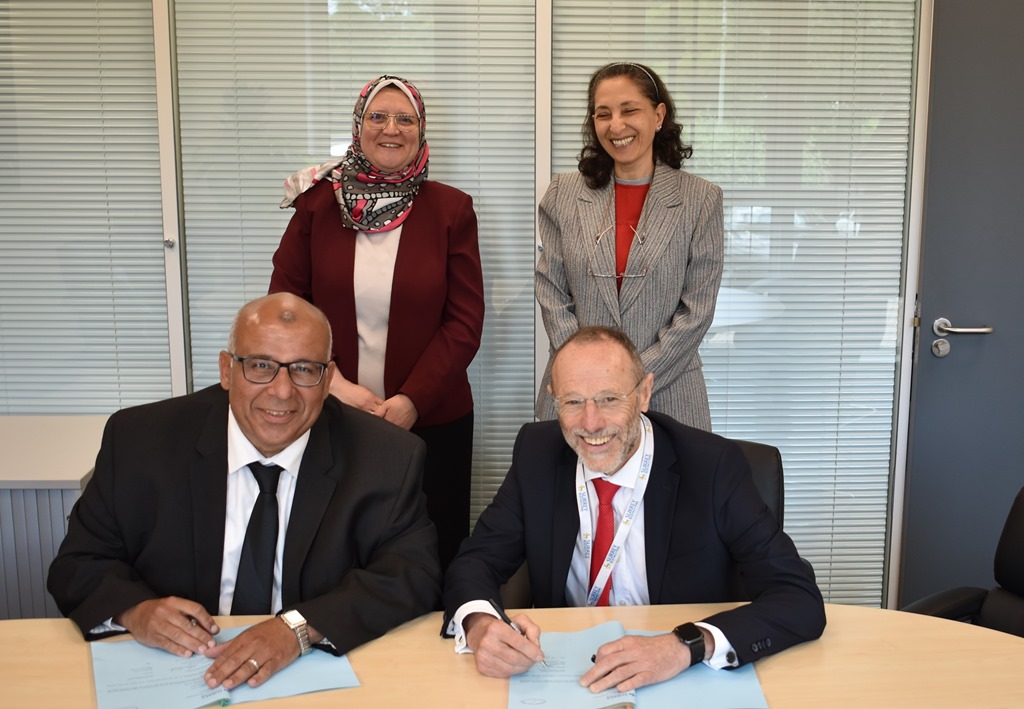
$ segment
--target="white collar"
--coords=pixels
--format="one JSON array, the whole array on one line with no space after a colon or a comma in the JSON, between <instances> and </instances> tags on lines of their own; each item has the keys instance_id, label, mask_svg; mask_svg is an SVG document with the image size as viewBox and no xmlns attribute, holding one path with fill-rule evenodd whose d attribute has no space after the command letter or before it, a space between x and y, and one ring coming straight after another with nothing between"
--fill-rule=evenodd
<instances>
[{"instance_id":1,"label":"white collar","mask_svg":"<svg viewBox=\"0 0 1024 709\"><path fill-rule=\"evenodd\" d=\"M228 410L228 474L235 472L257 459L264 464L272 463L279 465L293 476L297 476L302 458L310 436L310 429L282 451L269 459L264 457L247 438L241 429L229 405Z\"/></svg>"}]
</instances>

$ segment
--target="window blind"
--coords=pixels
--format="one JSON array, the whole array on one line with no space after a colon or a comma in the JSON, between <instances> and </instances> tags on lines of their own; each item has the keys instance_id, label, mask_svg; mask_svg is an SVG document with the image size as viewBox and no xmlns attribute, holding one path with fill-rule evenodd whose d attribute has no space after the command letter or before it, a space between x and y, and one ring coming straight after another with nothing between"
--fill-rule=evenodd
<instances>
[{"instance_id":1,"label":"window blind","mask_svg":"<svg viewBox=\"0 0 1024 709\"><path fill-rule=\"evenodd\" d=\"M686 3L553 0L553 171L575 170L590 73L610 60L638 61L655 68L669 87L694 156L683 167L722 186L725 196L726 260L716 319L701 348L716 433L779 446L786 470L786 528L803 555L813 563L827 601L878 605L882 598L899 320L916 15L914 0L785 1L719 0Z\"/></svg>"},{"instance_id":2,"label":"window blind","mask_svg":"<svg viewBox=\"0 0 1024 709\"><path fill-rule=\"evenodd\" d=\"M11 0L0 5L0 217L0 414L103 413L170 394L169 356L158 155L151 1L145 0L94 2Z\"/></svg>"},{"instance_id":3,"label":"window blind","mask_svg":"<svg viewBox=\"0 0 1024 709\"><path fill-rule=\"evenodd\" d=\"M197 387L216 381L216 355L224 346L232 315L243 302L266 293L272 266L271 259L292 211L278 209L284 179L296 170L344 153L351 136L351 111L359 91L367 81L383 73L399 75L418 85L425 102L431 151L429 177L470 193L476 207L487 303L483 344L470 370L475 402L473 517L489 502L506 472L516 431L532 416L534 361L533 353L534 95L534 12L532 4L463 1L399 3L176 0L175 19L192 359Z\"/></svg>"}]
</instances>

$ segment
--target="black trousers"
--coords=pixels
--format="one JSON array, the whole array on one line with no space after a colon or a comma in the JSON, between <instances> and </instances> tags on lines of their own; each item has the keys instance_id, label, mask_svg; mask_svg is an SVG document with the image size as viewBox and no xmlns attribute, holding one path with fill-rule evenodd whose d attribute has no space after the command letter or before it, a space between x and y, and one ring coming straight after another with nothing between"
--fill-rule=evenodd
<instances>
[{"instance_id":1,"label":"black trousers","mask_svg":"<svg viewBox=\"0 0 1024 709\"><path fill-rule=\"evenodd\" d=\"M469 524L474 417L472 412L449 423L411 428L411 432L420 437L426 444L425 470L423 488L427 501L428 515L436 527L438 535L438 549L442 573L446 570L462 542L469 535Z\"/></svg>"}]
</instances>

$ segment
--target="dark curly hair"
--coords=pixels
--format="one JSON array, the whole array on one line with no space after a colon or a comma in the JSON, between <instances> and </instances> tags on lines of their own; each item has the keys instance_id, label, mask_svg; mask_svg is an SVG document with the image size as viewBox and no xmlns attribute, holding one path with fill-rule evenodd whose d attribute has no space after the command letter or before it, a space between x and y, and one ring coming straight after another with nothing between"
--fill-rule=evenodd
<instances>
[{"instance_id":1,"label":"dark curly hair","mask_svg":"<svg viewBox=\"0 0 1024 709\"><path fill-rule=\"evenodd\" d=\"M654 71L643 65L630 62L616 62L605 65L593 73L588 86L587 112L582 128L584 146L578 157L578 168L590 188L595 189L609 184L614 168L614 161L600 144L594 127L595 95L598 84L605 79L621 76L629 77L645 97L656 107L660 102L665 105L666 111L661 130L655 133L653 144L654 163L661 162L679 170L683 161L692 156L692 147L683 143L681 139L682 127L675 119L674 103L666 86Z\"/></svg>"}]
</instances>

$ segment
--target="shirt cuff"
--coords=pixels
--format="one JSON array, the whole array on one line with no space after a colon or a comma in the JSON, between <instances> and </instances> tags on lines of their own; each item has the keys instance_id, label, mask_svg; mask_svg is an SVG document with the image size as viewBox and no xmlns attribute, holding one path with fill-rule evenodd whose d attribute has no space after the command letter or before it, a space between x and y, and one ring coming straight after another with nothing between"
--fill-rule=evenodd
<instances>
[{"instance_id":1,"label":"shirt cuff","mask_svg":"<svg viewBox=\"0 0 1024 709\"><path fill-rule=\"evenodd\" d=\"M715 644L715 653L709 658L705 657L704 664L716 670L739 667L739 663L734 649L721 630L715 626L702 622L696 622L695 625L707 630L712 634Z\"/></svg>"},{"instance_id":2,"label":"shirt cuff","mask_svg":"<svg viewBox=\"0 0 1024 709\"><path fill-rule=\"evenodd\" d=\"M126 628L114 622L112 617L100 624L96 626L89 631L90 635L102 634L114 632L127 632Z\"/></svg>"},{"instance_id":3,"label":"shirt cuff","mask_svg":"<svg viewBox=\"0 0 1024 709\"><path fill-rule=\"evenodd\" d=\"M325 637L318 642L313 644L313 647L319 648L325 650L329 652L337 652L337 647L332 641Z\"/></svg>"},{"instance_id":4,"label":"shirt cuff","mask_svg":"<svg viewBox=\"0 0 1024 709\"><path fill-rule=\"evenodd\" d=\"M446 630L446 634L454 636L454 649L457 654L473 653L466 642L466 635L463 625L464 619L469 615L475 613L485 613L494 617L500 617L494 610L488 601L480 600L475 600L465 603L459 607L453 616Z\"/></svg>"}]
</instances>

